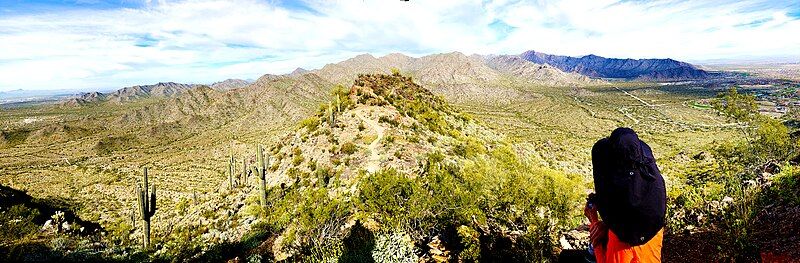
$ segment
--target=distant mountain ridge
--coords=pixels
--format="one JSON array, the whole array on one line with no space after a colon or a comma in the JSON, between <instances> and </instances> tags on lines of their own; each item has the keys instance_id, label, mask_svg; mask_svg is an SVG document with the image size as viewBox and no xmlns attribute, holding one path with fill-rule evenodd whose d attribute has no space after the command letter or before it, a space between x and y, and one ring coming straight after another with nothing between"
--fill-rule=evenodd
<instances>
[{"instance_id":1,"label":"distant mountain ridge","mask_svg":"<svg viewBox=\"0 0 800 263\"><path fill-rule=\"evenodd\" d=\"M177 83L173 82L160 82L160 83L149 85L139 85L127 87L111 92L106 93L96 92L81 93L77 96L62 101L62 105L81 105L90 103L105 102L123 103L145 98L171 98L176 97L198 87L206 86L207 85ZM243 87L252 83L248 81L239 79L229 79L211 84L210 88L217 91L225 91Z\"/></svg>"},{"instance_id":2,"label":"distant mountain ridge","mask_svg":"<svg viewBox=\"0 0 800 263\"><path fill-rule=\"evenodd\" d=\"M709 78L709 73L688 63L669 59L629 59L607 58L594 55L590 55L579 57L564 56L547 54L531 50L521 54L520 57L529 61L539 64L547 64L566 72L575 72L586 76L600 78L615 78L649 80L679 80L700 79Z\"/></svg>"},{"instance_id":3,"label":"distant mountain ridge","mask_svg":"<svg viewBox=\"0 0 800 263\"><path fill-rule=\"evenodd\" d=\"M239 79L226 79L226 80L214 83L210 85L210 89L211 88L218 91L224 91L243 87L248 85L252 82L250 81Z\"/></svg>"},{"instance_id":4,"label":"distant mountain ridge","mask_svg":"<svg viewBox=\"0 0 800 263\"><path fill-rule=\"evenodd\" d=\"M393 53L380 57L375 57L370 54L364 54L336 63L328 64L319 69L309 71L307 74L313 73L333 83L346 85L356 79L359 74L389 74L393 68L411 76L421 84L427 86L434 92L456 102L461 101L474 101L505 100L525 95L514 89L508 87L509 81L513 82L517 85L551 86L555 87L596 85L603 82L574 73L566 73L554 67L541 65L508 56L488 56L474 55L468 56L458 52L445 53L428 55L417 58L398 53Z\"/></svg>"}]
</instances>

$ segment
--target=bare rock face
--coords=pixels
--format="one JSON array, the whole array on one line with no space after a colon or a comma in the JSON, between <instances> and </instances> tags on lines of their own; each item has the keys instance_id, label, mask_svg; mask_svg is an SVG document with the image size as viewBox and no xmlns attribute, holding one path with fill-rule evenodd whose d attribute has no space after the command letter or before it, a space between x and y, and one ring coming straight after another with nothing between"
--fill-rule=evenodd
<instances>
[{"instance_id":1,"label":"bare rock face","mask_svg":"<svg viewBox=\"0 0 800 263\"><path fill-rule=\"evenodd\" d=\"M594 55L589 55L581 57L574 57L553 55L532 51L523 52L519 57L537 64L547 64L566 72L575 72L589 77L610 78L636 79L647 80L674 80L703 79L709 77L709 73L694 66L688 63L678 61L671 59L628 59L606 58Z\"/></svg>"}]
</instances>

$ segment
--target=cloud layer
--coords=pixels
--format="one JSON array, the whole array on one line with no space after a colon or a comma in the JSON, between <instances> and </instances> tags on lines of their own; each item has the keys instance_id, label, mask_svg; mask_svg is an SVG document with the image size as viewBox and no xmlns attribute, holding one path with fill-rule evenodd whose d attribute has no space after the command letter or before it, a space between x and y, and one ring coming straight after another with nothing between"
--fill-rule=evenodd
<instances>
[{"instance_id":1,"label":"cloud layer","mask_svg":"<svg viewBox=\"0 0 800 263\"><path fill-rule=\"evenodd\" d=\"M682 60L783 58L788 60L800 57L800 5L794 1L628 1L610 0L522 1L500 0L493 1L415 0L408 1L348 0L324 1L189 0L183 1L77 1L71 5L57 1L36 3L0 0L0 91L14 89L75 89L94 90L165 81L208 83L229 78L256 78L266 73L286 73L297 67L314 68L367 52L379 55L395 52L417 55L455 51L484 54L496 53L515 54L532 49L548 53L571 55L597 54L602 56L643 58L668 57Z\"/></svg>"}]
</instances>

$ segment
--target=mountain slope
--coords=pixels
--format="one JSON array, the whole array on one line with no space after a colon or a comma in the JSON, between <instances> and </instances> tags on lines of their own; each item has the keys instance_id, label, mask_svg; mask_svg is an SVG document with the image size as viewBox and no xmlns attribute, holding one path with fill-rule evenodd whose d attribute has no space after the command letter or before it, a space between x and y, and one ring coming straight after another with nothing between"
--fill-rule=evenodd
<instances>
[{"instance_id":1,"label":"mountain slope","mask_svg":"<svg viewBox=\"0 0 800 263\"><path fill-rule=\"evenodd\" d=\"M336 88L331 100L268 149L266 202L270 208L262 212L258 198L252 198L260 189L251 182L243 191L233 190L224 202L210 207L233 207L233 219L232 227L209 231L214 235L203 235L202 239L221 237L231 240L247 231L261 231L259 225L276 231L260 240L262 249L238 254L243 258L255 254L277 260L304 261L330 261L345 260L365 251L356 261L364 262L365 257L380 262L390 256L403 262L466 260L494 261L505 259L516 261L541 261L553 252L552 235L535 229L560 229L566 227L566 207L577 206L579 183L558 172L536 166L519 156L502 136L451 107L445 100L402 75L359 75L350 89ZM178 224L197 224L197 219L187 218ZM452 229L469 234L460 238ZM549 195L559 195L555 203ZM247 215L260 215L255 221ZM466 245L476 248L466 251Z\"/></svg>"},{"instance_id":2,"label":"mountain slope","mask_svg":"<svg viewBox=\"0 0 800 263\"><path fill-rule=\"evenodd\" d=\"M670 59L626 59L606 58L594 55L589 55L577 58L575 57L552 55L538 52L530 50L521 54L520 57L532 62L539 64L547 64L555 67L567 72L575 72L589 77L612 78L638 79L647 80L673 80L700 79L708 77L708 73L688 63L678 61Z\"/></svg>"},{"instance_id":3,"label":"mountain slope","mask_svg":"<svg viewBox=\"0 0 800 263\"><path fill-rule=\"evenodd\" d=\"M121 125L128 123L145 126L169 123L180 123L192 126L201 126L211 127L230 124L231 128L238 130L256 130L260 128L272 127L274 123L281 123L285 121L295 121L311 112L328 92L333 85L313 74L305 74L293 77L285 76L265 75L246 87L225 91L219 91L206 86L201 86L184 91L178 96L125 113L116 121Z\"/></svg>"},{"instance_id":4,"label":"mountain slope","mask_svg":"<svg viewBox=\"0 0 800 263\"><path fill-rule=\"evenodd\" d=\"M325 65L322 69L311 71L335 84L346 85L356 79L359 74L389 74L392 69L396 69L408 75L414 76L415 80L451 101L458 102L466 102L507 100L511 98L525 96L516 89L509 86L509 81L520 85L557 86L585 86L599 83L577 74L567 74L551 67L538 67L532 63L523 63L522 61L504 60L505 56L467 56L458 52L437 54L414 58L398 53L394 53L378 58L368 54L364 54L338 63Z\"/></svg>"},{"instance_id":5,"label":"mountain slope","mask_svg":"<svg viewBox=\"0 0 800 263\"><path fill-rule=\"evenodd\" d=\"M152 97L159 97L164 98L169 97L173 97L195 87L197 85L189 84L185 84L170 82L166 82L164 83L159 83L152 85L139 85L125 88L106 94L106 99L110 101L119 103L132 101L138 99Z\"/></svg>"},{"instance_id":6,"label":"mountain slope","mask_svg":"<svg viewBox=\"0 0 800 263\"><path fill-rule=\"evenodd\" d=\"M547 64L537 64L526 60L518 56L504 55L492 55L484 57L488 66L503 73L511 75L521 79L527 82L534 83L541 85L552 86L580 86L588 84L586 83L601 84L603 82L575 73L569 73L562 71Z\"/></svg>"},{"instance_id":7,"label":"mountain slope","mask_svg":"<svg viewBox=\"0 0 800 263\"><path fill-rule=\"evenodd\" d=\"M224 91L239 88L244 87L250 84L248 81L240 79L229 79L222 81L211 84L210 87L215 90L220 91Z\"/></svg>"}]
</instances>

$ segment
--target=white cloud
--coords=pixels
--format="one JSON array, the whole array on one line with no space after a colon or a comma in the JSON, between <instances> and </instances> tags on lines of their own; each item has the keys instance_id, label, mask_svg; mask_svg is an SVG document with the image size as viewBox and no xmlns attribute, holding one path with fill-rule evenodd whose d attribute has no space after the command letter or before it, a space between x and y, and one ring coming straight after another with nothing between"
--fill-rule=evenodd
<instances>
[{"instance_id":1,"label":"white cloud","mask_svg":"<svg viewBox=\"0 0 800 263\"><path fill-rule=\"evenodd\" d=\"M797 13L798 6L788 2L751 0L739 1L624 1L604 0L588 1L568 0L555 2L499 0L495 1L435 1L319 0L299 3L247 0L221 1L212 0L158 1L146 0L143 8L94 10L69 8L49 13L10 15L6 11L0 17L0 89L53 89L68 88L103 89L162 81L208 83L228 78L256 78L265 73L287 73L296 67L315 68L365 52L380 55L396 51L416 55L455 51L486 54L495 53L515 54L531 49L554 54L581 55L591 53L612 57L666 57L694 61L709 59L772 57L800 58L800 20L789 12ZM504 31L495 30L490 25L499 21L506 27Z\"/></svg>"}]
</instances>

